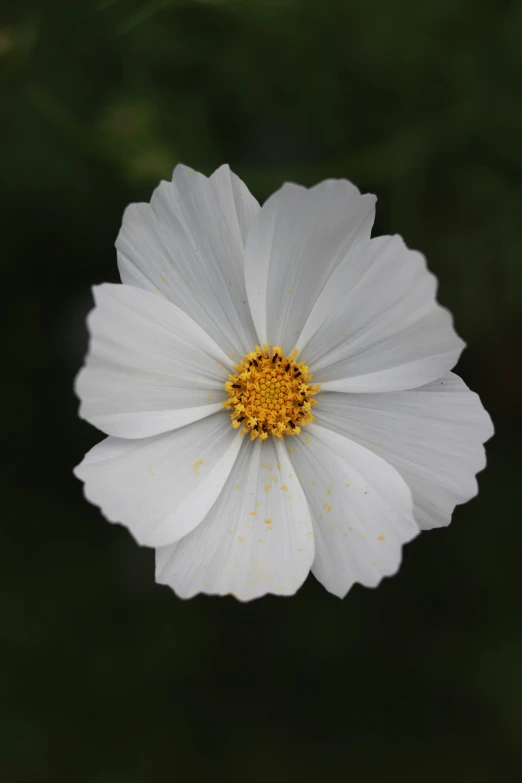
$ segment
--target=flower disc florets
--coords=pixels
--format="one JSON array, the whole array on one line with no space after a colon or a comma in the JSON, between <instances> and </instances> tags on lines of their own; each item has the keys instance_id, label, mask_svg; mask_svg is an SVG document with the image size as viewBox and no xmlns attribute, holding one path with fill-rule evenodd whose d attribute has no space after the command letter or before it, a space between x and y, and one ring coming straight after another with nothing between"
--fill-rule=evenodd
<instances>
[{"instance_id":1,"label":"flower disc florets","mask_svg":"<svg viewBox=\"0 0 522 783\"><path fill-rule=\"evenodd\" d=\"M263 440L272 435L280 439L285 435L298 435L301 431L301 427L314 419L310 409L316 402L312 397L318 392L320 387L310 385L311 375L306 364L295 362L296 350L287 358L279 346L270 347L264 344L263 349L258 345L253 352L246 354L239 364L235 366L236 374L230 376L224 387L230 397L223 405L231 411L232 426L238 430L243 423L242 434L250 433L250 438Z\"/></svg>"}]
</instances>

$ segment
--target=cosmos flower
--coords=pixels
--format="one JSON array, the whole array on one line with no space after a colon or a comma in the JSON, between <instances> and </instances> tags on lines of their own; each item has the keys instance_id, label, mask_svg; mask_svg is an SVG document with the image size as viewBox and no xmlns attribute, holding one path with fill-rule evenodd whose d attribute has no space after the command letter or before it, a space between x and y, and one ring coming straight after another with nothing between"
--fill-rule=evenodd
<instances>
[{"instance_id":1,"label":"cosmos flower","mask_svg":"<svg viewBox=\"0 0 522 783\"><path fill-rule=\"evenodd\" d=\"M399 236L371 237L376 201L345 180L327 180L310 189L287 183L260 207L241 180L224 165L209 178L178 165L171 182L161 182L149 203L128 206L116 244L122 285L105 284L94 288L95 308L89 315L90 349L76 386L81 402L80 415L109 436L90 451L74 472L85 483L85 495L111 522L125 524L139 544L156 548L156 579L184 598L200 593L232 594L244 601L269 593L293 595L311 571L330 592L343 597L355 582L371 587L398 570L403 545L424 530L449 524L454 507L477 494L475 474L485 466L483 443L492 435L492 425L478 398L452 370L464 345L454 331L450 314L436 302L436 283L420 253L408 249Z\"/></svg>"}]
</instances>

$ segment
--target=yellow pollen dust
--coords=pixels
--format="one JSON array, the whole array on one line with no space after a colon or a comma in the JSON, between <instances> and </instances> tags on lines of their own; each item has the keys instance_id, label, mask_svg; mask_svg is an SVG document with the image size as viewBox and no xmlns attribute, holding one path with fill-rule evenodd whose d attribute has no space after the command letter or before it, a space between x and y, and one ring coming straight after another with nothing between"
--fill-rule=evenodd
<instances>
[{"instance_id":1,"label":"yellow pollen dust","mask_svg":"<svg viewBox=\"0 0 522 783\"><path fill-rule=\"evenodd\" d=\"M310 410L317 401L312 398L320 390L319 386L309 385L312 377L306 364L296 362L297 349L287 358L279 346L275 346L271 349L265 345L249 353L235 367L235 374L230 375L224 387L230 397L223 404L231 413L232 426L237 429L242 428L241 434L250 433L250 438L264 440L270 435L281 439L283 435L298 435L301 431L301 427L315 419Z\"/></svg>"}]
</instances>

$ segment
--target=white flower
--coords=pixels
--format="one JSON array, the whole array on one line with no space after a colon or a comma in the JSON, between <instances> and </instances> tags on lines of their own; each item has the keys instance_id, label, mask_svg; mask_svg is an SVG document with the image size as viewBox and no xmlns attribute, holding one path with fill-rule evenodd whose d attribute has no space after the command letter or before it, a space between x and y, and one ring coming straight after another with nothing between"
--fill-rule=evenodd
<instances>
[{"instance_id":1,"label":"white flower","mask_svg":"<svg viewBox=\"0 0 522 783\"><path fill-rule=\"evenodd\" d=\"M483 443L492 435L492 425L478 398L452 370L464 345L454 331L450 314L436 303L436 279L427 271L423 255L408 249L399 236L370 238L376 197L362 194L349 182L328 180L308 190L288 183L260 207L243 183L224 165L209 178L178 165L171 183L161 182L149 203L128 206L117 242L121 284L95 287L96 306L89 316L90 352L76 382L82 416L109 436L90 451L75 472L85 483L85 496L111 521L126 525L139 543L157 549L157 579L184 598L202 592L252 599L267 593L294 594L311 570L330 592L343 597L355 581L371 587L399 568L402 546L421 530L448 525L454 507L477 494L475 474L485 466Z\"/></svg>"}]
</instances>

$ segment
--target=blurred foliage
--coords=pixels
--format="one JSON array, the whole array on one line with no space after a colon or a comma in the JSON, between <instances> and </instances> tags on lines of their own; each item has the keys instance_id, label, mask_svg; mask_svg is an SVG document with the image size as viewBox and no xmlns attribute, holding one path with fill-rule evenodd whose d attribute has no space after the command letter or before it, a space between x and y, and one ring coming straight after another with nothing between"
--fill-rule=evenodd
<instances>
[{"instance_id":1,"label":"blurred foliage","mask_svg":"<svg viewBox=\"0 0 522 783\"><path fill-rule=\"evenodd\" d=\"M7 783L108 783L219 778L242 781L458 782L491 783L522 780L522 651L518 447L520 432L522 281L522 3L509 0L61 0L4 2L0 17L0 96L2 257L5 269L3 427L9 446L2 478L6 504L0 555L2 580L0 774ZM113 245L125 204L146 199L179 160L207 172L227 160L261 201L288 178L309 185L327 176L346 177L379 195L377 233L401 232L410 246L422 249L440 280L440 300L455 313L456 326L469 345L458 371L480 392L498 427L478 499L457 510L450 530L426 534L408 547L401 573L374 591L357 588L343 603L326 594L311 578L294 600L263 599L250 605L202 597L186 603L153 583L153 553L138 549L123 530L109 526L83 499L70 470L100 435L78 421L71 383L85 350L84 314L90 306L89 285L117 278Z\"/></svg>"}]
</instances>

